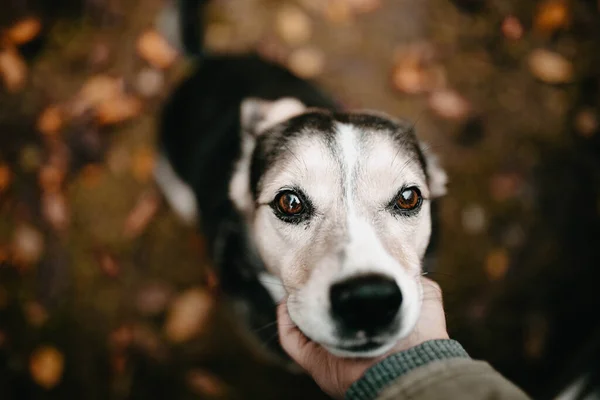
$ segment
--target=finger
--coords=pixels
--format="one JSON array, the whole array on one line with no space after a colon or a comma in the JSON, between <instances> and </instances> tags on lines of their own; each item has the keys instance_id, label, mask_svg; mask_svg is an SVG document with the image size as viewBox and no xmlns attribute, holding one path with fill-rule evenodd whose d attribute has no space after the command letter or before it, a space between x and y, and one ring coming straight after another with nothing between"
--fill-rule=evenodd
<instances>
[{"instance_id":1,"label":"finger","mask_svg":"<svg viewBox=\"0 0 600 400\"><path fill-rule=\"evenodd\" d=\"M277 308L277 313L278 331L281 345L284 349L298 364L302 365L303 357L302 356L309 340L304 336L290 318L287 306L287 302L283 301Z\"/></svg>"},{"instance_id":2,"label":"finger","mask_svg":"<svg viewBox=\"0 0 600 400\"><path fill-rule=\"evenodd\" d=\"M442 303L443 299L442 290L438 283L424 277L421 277L421 281L423 290L423 299L428 301L431 300L437 302Z\"/></svg>"}]
</instances>

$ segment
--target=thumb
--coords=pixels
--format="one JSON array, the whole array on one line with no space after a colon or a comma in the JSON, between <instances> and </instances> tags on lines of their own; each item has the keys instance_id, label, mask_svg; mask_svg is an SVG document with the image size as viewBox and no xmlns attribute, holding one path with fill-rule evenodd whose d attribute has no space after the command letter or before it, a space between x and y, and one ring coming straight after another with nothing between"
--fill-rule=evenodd
<instances>
[{"instance_id":1,"label":"thumb","mask_svg":"<svg viewBox=\"0 0 600 400\"><path fill-rule=\"evenodd\" d=\"M296 363L306 370L310 371L311 367L314 363L315 358L322 356L326 356L323 349L304 335L293 322L290 317L287 306L287 301L283 301L278 307L277 312L277 319L280 342L283 348ZM308 361L313 360L312 363Z\"/></svg>"}]
</instances>

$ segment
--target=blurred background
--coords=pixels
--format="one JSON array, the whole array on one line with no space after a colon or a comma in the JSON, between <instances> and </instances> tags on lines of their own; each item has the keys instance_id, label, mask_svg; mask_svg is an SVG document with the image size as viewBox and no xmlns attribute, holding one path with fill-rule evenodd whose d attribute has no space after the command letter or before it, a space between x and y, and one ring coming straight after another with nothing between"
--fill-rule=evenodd
<instances>
[{"instance_id":1,"label":"blurred background","mask_svg":"<svg viewBox=\"0 0 600 400\"><path fill-rule=\"evenodd\" d=\"M218 285L205 254L203 238L177 220L158 192L152 179L158 111L172 89L194 67L171 42L166 0L1 0L0 23L0 398L5 399L125 399L200 398L207 399L322 398L315 386L302 375L285 372L262 353L235 321L227 304L218 297ZM415 122L418 134L438 152L450 176L449 195L440 203L438 266L431 275L444 289L450 331L473 356L485 359L536 398L552 398L586 366L600 359L600 298L597 287L600 276L600 137L599 133L600 3L591 0L212 0L206 14L206 48L222 52L255 51L290 68L295 74L316 81L348 107L379 109Z\"/></svg>"}]
</instances>

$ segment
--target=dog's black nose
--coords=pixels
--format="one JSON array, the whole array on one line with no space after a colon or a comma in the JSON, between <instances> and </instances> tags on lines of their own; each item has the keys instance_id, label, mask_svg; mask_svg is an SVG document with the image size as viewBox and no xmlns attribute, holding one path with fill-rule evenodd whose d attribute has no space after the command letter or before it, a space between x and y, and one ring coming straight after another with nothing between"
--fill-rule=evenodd
<instances>
[{"instance_id":1,"label":"dog's black nose","mask_svg":"<svg viewBox=\"0 0 600 400\"><path fill-rule=\"evenodd\" d=\"M352 278L335 284L330 289L331 312L334 319L340 324L344 330L363 331L368 334L373 333L391 324L398 312L403 298L400 289L394 280L380 275L369 275Z\"/></svg>"}]
</instances>

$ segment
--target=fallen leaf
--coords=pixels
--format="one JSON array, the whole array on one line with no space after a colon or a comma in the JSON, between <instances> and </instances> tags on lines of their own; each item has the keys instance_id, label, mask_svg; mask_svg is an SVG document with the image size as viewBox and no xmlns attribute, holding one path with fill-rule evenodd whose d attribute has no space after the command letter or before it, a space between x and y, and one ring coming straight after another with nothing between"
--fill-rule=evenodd
<instances>
[{"instance_id":1,"label":"fallen leaf","mask_svg":"<svg viewBox=\"0 0 600 400\"><path fill-rule=\"evenodd\" d=\"M33 301L28 301L24 306L25 316L29 324L34 327L38 328L42 326L46 322L48 318L48 313L42 305L37 302Z\"/></svg>"},{"instance_id":2,"label":"fallen leaf","mask_svg":"<svg viewBox=\"0 0 600 400\"><path fill-rule=\"evenodd\" d=\"M174 63L178 56L178 52L169 44L165 38L160 35L156 30L148 30L141 35L138 39L137 48L139 55L150 64L155 67L161 69L165 69L169 67Z\"/></svg>"},{"instance_id":3,"label":"fallen leaf","mask_svg":"<svg viewBox=\"0 0 600 400\"><path fill-rule=\"evenodd\" d=\"M24 88L28 70L26 63L17 51L11 48L0 51L0 74L3 78L6 89L10 92L17 92Z\"/></svg>"},{"instance_id":4,"label":"fallen leaf","mask_svg":"<svg viewBox=\"0 0 600 400\"><path fill-rule=\"evenodd\" d=\"M333 23L340 24L344 24L350 22L352 18L351 10L349 4L344 0L327 0L326 5L323 12L326 19Z\"/></svg>"},{"instance_id":5,"label":"fallen leaf","mask_svg":"<svg viewBox=\"0 0 600 400\"><path fill-rule=\"evenodd\" d=\"M5 164L0 164L0 193L4 192L9 186L11 182L12 178L12 174L9 167Z\"/></svg>"},{"instance_id":6,"label":"fallen leaf","mask_svg":"<svg viewBox=\"0 0 600 400\"><path fill-rule=\"evenodd\" d=\"M205 291L198 289L189 289L174 300L170 307L165 326L165 334L169 340L176 343L180 343L188 340L201 332L213 306L213 298Z\"/></svg>"},{"instance_id":7,"label":"fallen leaf","mask_svg":"<svg viewBox=\"0 0 600 400\"><path fill-rule=\"evenodd\" d=\"M140 100L133 96L129 95L124 95L119 97L118 97L109 102L105 102L99 105L96 110L96 115L100 124L107 125L119 123L133 118L139 115L142 109L142 104Z\"/></svg>"},{"instance_id":8,"label":"fallen leaf","mask_svg":"<svg viewBox=\"0 0 600 400\"><path fill-rule=\"evenodd\" d=\"M288 45L298 45L306 43L310 38L312 32L311 19L298 7L290 5L283 5L278 11L276 15L275 27L278 34Z\"/></svg>"},{"instance_id":9,"label":"fallen leaf","mask_svg":"<svg viewBox=\"0 0 600 400\"><path fill-rule=\"evenodd\" d=\"M286 60L289 55L289 49L284 45L278 39L273 36L267 36L259 42L257 48L257 52L264 58L273 62L281 64L285 64Z\"/></svg>"},{"instance_id":10,"label":"fallen leaf","mask_svg":"<svg viewBox=\"0 0 600 400\"><path fill-rule=\"evenodd\" d=\"M154 216L159 207L160 199L158 195L153 191L142 195L125 221L124 230L123 229L124 235L128 238L133 238L142 233Z\"/></svg>"},{"instance_id":11,"label":"fallen leaf","mask_svg":"<svg viewBox=\"0 0 600 400\"><path fill-rule=\"evenodd\" d=\"M508 269L509 265L509 258L507 252L503 249L498 249L489 253L486 259L485 266L485 270L489 279L492 281L495 281L504 277Z\"/></svg>"},{"instance_id":12,"label":"fallen leaf","mask_svg":"<svg viewBox=\"0 0 600 400\"><path fill-rule=\"evenodd\" d=\"M217 289L219 285L219 281L218 280L217 275L214 271L210 270L207 272L206 281L206 286L209 291L213 292Z\"/></svg>"},{"instance_id":13,"label":"fallen leaf","mask_svg":"<svg viewBox=\"0 0 600 400\"><path fill-rule=\"evenodd\" d=\"M56 166L51 164L48 164L41 167L39 171L38 180L40 186L43 192L50 193L54 193L59 191L62 185L65 176L65 172Z\"/></svg>"},{"instance_id":14,"label":"fallen leaf","mask_svg":"<svg viewBox=\"0 0 600 400\"><path fill-rule=\"evenodd\" d=\"M54 136L60 131L63 126L64 122L64 118L62 110L59 106L49 106L41 113L38 119L37 124L37 129L43 134L49 136Z\"/></svg>"},{"instance_id":15,"label":"fallen leaf","mask_svg":"<svg viewBox=\"0 0 600 400\"><path fill-rule=\"evenodd\" d=\"M518 40L522 38L524 31L524 29L519 19L514 16L507 16L502 23L501 29L503 34L507 39L514 40Z\"/></svg>"},{"instance_id":16,"label":"fallen leaf","mask_svg":"<svg viewBox=\"0 0 600 400\"><path fill-rule=\"evenodd\" d=\"M42 28L42 25L39 19L32 17L30 17L25 19L18 22L9 28L6 33L7 38L12 44L17 45L21 45L29 42L39 35Z\"/></svg>"},{"instance_id":17,"label":"fallen leaf","mask_svg":"<svg viewBox=\"0 0 600 400\"><path fill-rule=\"evenodd\" d=\"M108 75L96 75L87 80L82 87L77 95L76 110L75 114L78 114L87 109L97 107L102 104L109 103L123 95L124 85L122 80Z\"/></svg>"},{"instance_id":18,"label":"fallen leaf","mask_svg":"<svg viewBox=\"0 0 600 400\"><path fill-rule=\"evenodd\" d=\"M522 180L520 175L516 173L500 173L492 176L490 183L490 190L492 198L497 201L504 201L516 196L522 185Z\"/></svg>"},{"instance_id":19,"label":"fallen leaf","mask_svg":"<svg viewBox=\"0 0 600 400\"><path fill-rule=\"evenodd\" d=\"M547 0L542 2L538 5L538 9L534 16L534 29L541 33L550 34L559 29L566 27L570 21L570 13L567 2L564 0Z\"/></svg>"},{"instance_id":20,"label":"fallen leaf","mask_svg":"<svg viewBox=\"0 0 600 400\"><path fill-rule=\"evenodd\" d=\"M119 350L124 350L131 345L133 341L133 337L134 333L132 327L127 325L123 325L111 332L109 336L109 343L112 348Z\"/></svg>"},{"instance_id":21,"label":"fallen leaf","mask_svg":"<svg viewBox=\"0 0 600 400\"><path fill-rule=\"evenodd\" d=\"M136 305L139 312L143 315L156 315L164 311L172 296L172 291L165 283L151 283L153 284L148 284L139 289L136 298Z\"/></svg>"},{"instance_id":22,"label":"fallen leaf","mask_svg":"<svg viewBox=\"0 0 600 400\"><path fill-rule=\"evenodd\" d=\"M416 94L442 88L446 85L446 76L445 69L440 65L435 62L435 50L429 43L415 43L402 47L396 50L395 59L395 63L392 74L392 83L395 88L405 93L412 94Z\"/></svg>"},{"instance_id":23,"label":"fallen leaf","mask_svg":"<svg viewBox=\"0 0 600 400\"><path fill-rule=\"evenodd\" d=\"M381 7L381 0L346 0L353 11L357 13L368 13L373 11Z\"/></svg>"},{"instance_id":24,"label":"fallen leaf","mask_svg":"<svg viewBox=\"0 0 600 400\"><path fill-rule=\"evenodd\" d=\"M99 259L100 269L108 276L112 278L117 277L121 271L119 264L115 258L111 255L107 253L101 253Z\"/></svg>"},{"instance_id":25,"label":"fallen leaf","mask_svg":"<svg viewBox=\"0 0 600 400\"><path fill-rule=\"evenodd\" d=\"M313 47L304 47L293 52L289 57L288 62L288 66L293 73L302 78L314 78L322 72L325 64L325 57L322 51Z\"/></svg>"},{"instance_id":26,"label":"fallen leaf","mask_svg":"<svg viewBox=\"0 0 600 400\"><path fill-rule=\"evenodd\" d=\"M542 49L536 49L531 52L528 59L528 63L531 73L537 78L545 83L554 84L558 84L571 82L574 78L574 72L572 63L562 56L557 53Z\"/></svg>"},{"instance_id":27,"label":"fallen leaf","mask_svg":"<svg viewBox=\"0 0 600 400\"><path fill-rule=\"evenodd\" d=\"M94 44L90 52L89 61L92 66L97 67L105 66L108 62L111 54L109 45L104 42L99 42Z\"/></svg>"},{"instance_id":28,"label":"fallen leaf","mask_svg":"<svg viewBox=\"0 0 600 400\"><path fill-rule=\"evenodd\" d=\"M25 224L21 224L15 228L13 235L12 252L14 260L18 264L32 264L38 261L41 257L44 250L44 238L42 234L32 226Z\"/></svg>"},{"instance_id":29,"label":"fallen leaf","mask_svg":"<svg viewBox=\"0 0 600 400\"><path fill-rule=\"evenodd\" d=\"M574 123L576 131L583 137L590 137L594 135L598 130L599 126L598 116L596 112L592 109L583 109L578 112L575 117Z\"/></svg>"},{"instance_id":30,"label":"fallen leaf","mask_svg":"<svg viewBox=\"0 0 600 400\"><path fill-rule=\"evenodd\" d=\"M480 206L476 204L465 207L462 212L462 225L464 229L467 233L474 234L482 233L486 226L486 217L485 210Z\"/></svg>"},{"instance_id":31,"label":"fallen leaf","mask_svg":"<svg viewBox=\"0 0 600 400\"><path fill-rule=\"evenodd\" d=\"M429 106L436 114L443 118L448 119L457 120L466 118L471 113L471 107L468 101L456 91L449 89L443 89L441 90L437 90L431 93L429 97Z\"/></svg>"},{"instance_id":32,"label":"fallen leaf","mask_svg":"<svg viewBox=\"0 0 600 400\"><path fill-rule=\"evenodd\" d=\"M34 381L40 386L48 390L53 388L61 381L64 367L64 357L62 353L52 346L44 346L35 350L30 359L30 372Z\"/></svg>"},{"instance_id":33,"label":"fallen leaf","mask_svg":"<svg viewBox=\"0 0 600 400\"><path fill-rule=\"evenodd\" d=\"M152 68L144 68L138 73L136 81L136 86L138 93L145 97L151 97L155 96L159 94L164 84L164 77L163 73L159 70Z\"/></svg>"},{"instance_id":34,"label":"fallen leaf","mask_svg":"<svg viewBox=\"0 0 600 400\"><path fill-rule=\"evenodd\" d=\"M65 196L58 192L43 193L42 200L42 213L45 218L56 231L63 231L68 226L69 220L69 216L67 204Z\"/></svg>"},{"instance_id":35,"label":"fallen leaf","mask_svg":"<svg viewBox=\"0 0 600 400\"><path fill-rule=\"evenodd\" d=\"M226 387L223 381L206 370L194 369L187 373L187 381L189 386L195 394L204 397L204 396L217 397L224 397L226 392Z\"/></svg>"}]
</instances>

